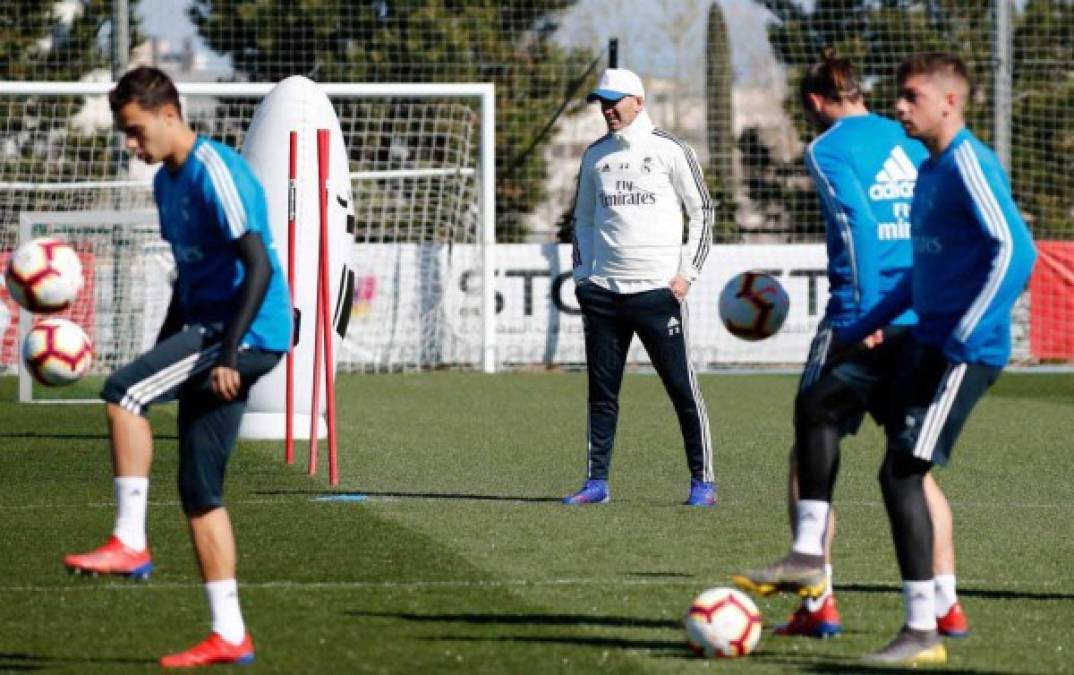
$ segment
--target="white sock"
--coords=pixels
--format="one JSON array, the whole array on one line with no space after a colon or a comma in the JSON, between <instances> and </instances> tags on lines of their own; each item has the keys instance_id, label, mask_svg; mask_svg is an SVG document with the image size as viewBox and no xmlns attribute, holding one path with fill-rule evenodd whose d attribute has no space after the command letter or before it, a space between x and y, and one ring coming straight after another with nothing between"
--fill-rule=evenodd
<instances>
[{"instance_id":1,"label":"white sock","mask_svg":"<svg viewBox=\"0 0 1074 675\"><path fill-rule=\"evenodd\" d=\"M819 611L828 597L832 596L833 592L833 568L830 563L826 563L824 567L827 580L827 584L824 593L820 596L816 598L804 598L804 604L809 612L815 612Z\"/></svg>"},{"instance_id":2,"label":"white sock","mask_svg":"<svg viewBox=\"0 0 1074 675\"><path fill-rule=\"evenodd\" d=\"M954 574L935 575L935 609L937 617L941 617L946 615L957 601L956 586L956 578Z\"/></svg>"},{"instance_id":3,"label":"white sock","mask_svg":"<svg viewBox=\"0 0 1074 675\"><path fill-rule=\"evenodd\" d=\"M796 514L797 526L792 551L810 555L823 555L823 542L830 506L828 502L817 500L799 500L797 505Z\"/></svg>"},{"instance_id":4,"label":"white sock","mask_svg":"<svg viewBox=\"0 0 1074 675\"><path fill-rule=\"evenodd\" d=\"M935 607L935 581L930 579L925 581L904 581L903 585L906 608L906 625L915 630L926 631L936 630L937 626Z\"/></svg>"},{"instance_id":5,"label":"white sock","mask_svg":"<svg viewBox=\"0 0 1074 675\"><path fill-rule=\"evenodd\" d=\"M126 547L139 551L146 549L146 520L148 485L148 477L114 477L114 488L117 507L117 515L113 533Z\"/></svg>"},{"instance_id":6,"label":"white sock","mask_svg":"<svg viewBox=\"0 0 1074 675\"><path fill-rule=\"evenodd\" d=\"M242 643L246 632L240 608L237 587L237 583L235 579L205 582L205 589L209 604L212 620L212 631L218 634L230 643L237 645Z\"/></svg>"}]
</instances>

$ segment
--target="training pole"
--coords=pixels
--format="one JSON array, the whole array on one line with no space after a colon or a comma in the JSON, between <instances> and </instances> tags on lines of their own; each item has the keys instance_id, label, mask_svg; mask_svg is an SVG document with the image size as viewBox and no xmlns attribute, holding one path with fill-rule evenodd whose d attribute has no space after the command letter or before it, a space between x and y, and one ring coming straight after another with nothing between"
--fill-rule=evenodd
<instances>
[{"instance_id":1,"label":"training pole","mask_svg":"<svg viewBox=\"0 0 1074 675\"><path fill-rule=\"evenodd\" d=\"M289 140L288 202L288 275L287 279L290 296L292 319L297 319L294 309L295 284L296 200L297 158L297 132L291 130ZM292 328L294 333L290 342L286 360L285 411L285 464L294 464L294 365L293 358L294 346L297 341L299 327L296 320Z\"/></svg>"},{"instance_id":2,"label":"training pole","mask_svg":"<svg viewBox=\"0 0 1074 675\"><path fill-rule=\"evenodd\" d=\"M318 305L321 309L318 318L322 325L321 334L324 340L325 370L325 403L327 420L329 479L330 485L334 486L339 484L338 457L335 411L333 338L329 300L330 270L330 252L328 226L328 203L327 184L329 168L330 142L329 130L319 129L317 133L320 193L320 224L319 289Z\"/></svg>"},{"instance_id":3,"label":"training pole","mask_svg":"<svg viewBox=\"0 0 1074 675\"><path fill-rule=\"evenodd\" d=\"M320 412L320 386L324 322L320 319L327 310L323 303L323 297L320 291L324 273L323 267L318 265L316 284L315 288L316 298L314 353L314 359L312 371L312 386L308 470L310 476L315 475L317 471L318 455L318 439ZM319 155L318 162L318 196L321 220L325 218L327 187L325 183L325 172L321 170ZM319 254L322 258L325 245L323 233L319 237ZM318 154L320 154L320 130L318 130Z\"/></svg>"}]
</instances>

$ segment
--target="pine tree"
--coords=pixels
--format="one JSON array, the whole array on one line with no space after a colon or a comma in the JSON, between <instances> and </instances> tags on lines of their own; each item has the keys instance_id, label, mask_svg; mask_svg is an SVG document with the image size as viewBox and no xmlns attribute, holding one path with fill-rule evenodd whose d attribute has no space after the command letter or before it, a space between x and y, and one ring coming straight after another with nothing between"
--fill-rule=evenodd
<instances>
[{"instance_id":1,"label":"pine tree","mask_svg":"<svg viewBox=\"0 0 1074 675\"><path fill-rule=\"evenodd\" d=\"M732 77L729 42L723 12L717 1L710 6L708 17L706 48L706 90L707 106L706 110L709 158L709 165L706 180L716 211L713 237L718 241L734 241L738 236L738 227L735 221L735 208L733 186L732 158L734 146L731 103L732 89Z\"/></svg>"},{"instance_id":2,"label":"pine tree","mask_svg":"<svg viewBox=\"0 0 1074 675\"><path fill-rule=\"evenodd\" d=\"M517 153L528 145L566 96L567 83L584 71L590 55L566 53L552 41L556 14L574 0L544 0L540 2L498 2L491 0L417 0L356 3L350 0L260 0L194 0L189 15L210 47L219 53L229 55L239 76L248 80L273 81L301 73L319 81L386 82L495 82L497 93L497 229L501 242L522 234L521 218L542 200L547 165L540 145L516 168Z\"/></svg>"}]
</instances>

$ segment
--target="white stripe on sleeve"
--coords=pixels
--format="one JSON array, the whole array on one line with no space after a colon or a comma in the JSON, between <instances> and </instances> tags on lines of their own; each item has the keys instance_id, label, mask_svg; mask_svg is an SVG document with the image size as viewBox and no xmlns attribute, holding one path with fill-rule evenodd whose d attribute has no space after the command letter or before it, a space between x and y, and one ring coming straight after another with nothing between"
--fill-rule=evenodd
<instances>
[{"instance_id":1,"label":"white stripe on sleeve","mask_svg":"<svg viewBox=\"0 0 1074 675\"><path fill-rule=\"evenodd\" d=\"M245 209L240 198L238 190L230 171L216 149L206 142L199 146L196 155L203 163L207 170L215 192L220 200L228 222L228 227L232 237L236 239L244 235L247 230L247 222Z\"/></svg>"},{"instance_id":2,"label":"white stripe on sleeve","mask_svg":"<svg viewBox=\"0 0 1074 675\"><path fill-rule=\"evenodd\" d=\"M964 142L955 151L956 162L960 173L970 195L984 220L984 224L988 231L999 243L999 250L994 258L992 268L981 291L967 310L955 330L955 336L960 342L965 342L979 323L987 309L995 297L1006 274L1013 254L1013 245L1008 223L982 170L978 159L969 142Z\"/></svg>"}]
</instances>

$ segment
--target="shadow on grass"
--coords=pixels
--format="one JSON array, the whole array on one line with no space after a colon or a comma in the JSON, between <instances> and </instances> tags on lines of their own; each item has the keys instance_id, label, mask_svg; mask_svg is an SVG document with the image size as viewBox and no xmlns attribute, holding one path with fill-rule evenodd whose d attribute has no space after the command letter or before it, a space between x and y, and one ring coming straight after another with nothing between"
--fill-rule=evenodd
<instances>
[{"instance_id":1,"label":"shadow on grass","mask_svg":"<svg viewBox=\"0 0 1074 675\"><path fill-rule=\"evenodd\" d=\"M593 636L541 636L517 635L488 637L472 636L440 636L423 638L424 640L436 642L476 642L538 644L559 644L592 647L602 649L623 649L646 650L657 652L664 652L663 656L670 657L696 658L691 654L682 640L651 640Z\"/></svg>"},{"instance_id":2,"label":"shadow on grass","mask_svg":"<svg viewBox=\"0 0 1074 675\"><path fill-rule=\"evenodd\" d=\"M108 440L109 436L105 433L61 433L34 431L13 432L10 431L6 432L0 432L0 438L6 438L17 439L19 438L28 439L69 440Z\"/></svg>"},{"instance_id":3,"label":"shadow on grass","mask_svg":"<svg viewBox=\"0 0 1074 675\"><path fill-rule=\"evenodd\" d=\"M475 636L445 636L421 638L427 641L441 642L548 644L557 644L608 649L643 650L652 652L655 658L699 661L698 657L691 653L683 640L671 640L635 639L601 636L547 636L513 635L489 637ZM747 661L787 666L797 672L821 674L847 674L913 672L942 672L946 675L1014 675L1015 671L1009 671L973 668L925 667L918 669L875 667L860 663L854 656L839 660L817 661L812 657L769 654L759 651L748 657ZM1033 675L1028 671L1017 671L1018 675Z\"/></svg>"},{"instance_id":4,"label":"shadow on grass","mask_svg":"<svg viewBox=\"0 0 1074 675\"><path fill-rule=\"evenodd\" d=\"M826 661L804 664L799 660L790 658L775 660L762 658L762 660L778 663L796 664L800 668L799 672L822 674L853 674L874 673L941 672L946 675L1032 675L1031 671L1010 671L970 668L952 668L945 665L913 667L887 667L864 664L852 659L845 662Z\"/></svg>"},{"instance_id":5,"label":"shadow on grass","mask_svg":"<svg viewBox=\"0 0 1074 675\"><path fill-rule=\"evenodd\" d=\"M360 490L349 490L349 492L358 492L368 497L391 498L403 498L437 500L499 501L521 503L557 503L562 499L558 497L538 497L465 493L406 492L402 491L368 491ZM305 495L310 497L331 495L336 493L317 490L272 490L268 491L257 491L253 493L262 496L272 496Z\"/></svg>"},{"instance_id":6,"label":"shadow on grass","mask_svg":"<svg viewBox=\"0 0 1074 675\"><path fill-rule=\"evenodd\" d=\"M347 616L359 618L379 618L398 619L406 621L437 623L462 623L475 625L569 626L617 627L650 628L680 628L681 622L673 620L575 614L530 613L508 614L476 613L457 613L429 614L382 612L346 611Z\"/></svg>"},{"instance_id":7,"label":"shadow on grass","mask_svg":"<svg viewBox=\"0 0 1074 675\"><path fill-rule=\"evenodd\" d=\"M8 438L15 439L19 438L30 439L69 440L102 440L107 441L111 437L106 433L63 433L32 431L12 432L0 432L0 438ZM168 434L154 433L154 439L161 440L177 440L177 434Z\"/></svg>"},{"instance_id":8,"label":"shadow on grass","mask_svg":"<svg viewBox=\"0 0 1074 675\"><path fill-rule=\"evenodd\" d=\"M1074 599L1074 594L1068 593L1040 592L999 589L987 589L968 587L958 587L958 593L959 597L972 597L994 599L1041 600L1045 601ZM841 584L837 583L833 586L837 591L873 594L902 594L901 587L894 584L889 585L879 584Z\"/></svg>"},{"instance_id":9,"label":"shadow on grass","mask_svg":"<svg viewBox=\"0 0 1074 675\"><path fill-rule=\"evenodd\" d=\"M75 657L57 657L21 652L0 652L0 671L33 671L62 666L85 664L149 665L158 663L155 659L118 657L110 658Z\"/></svg>"}]
</instances>

